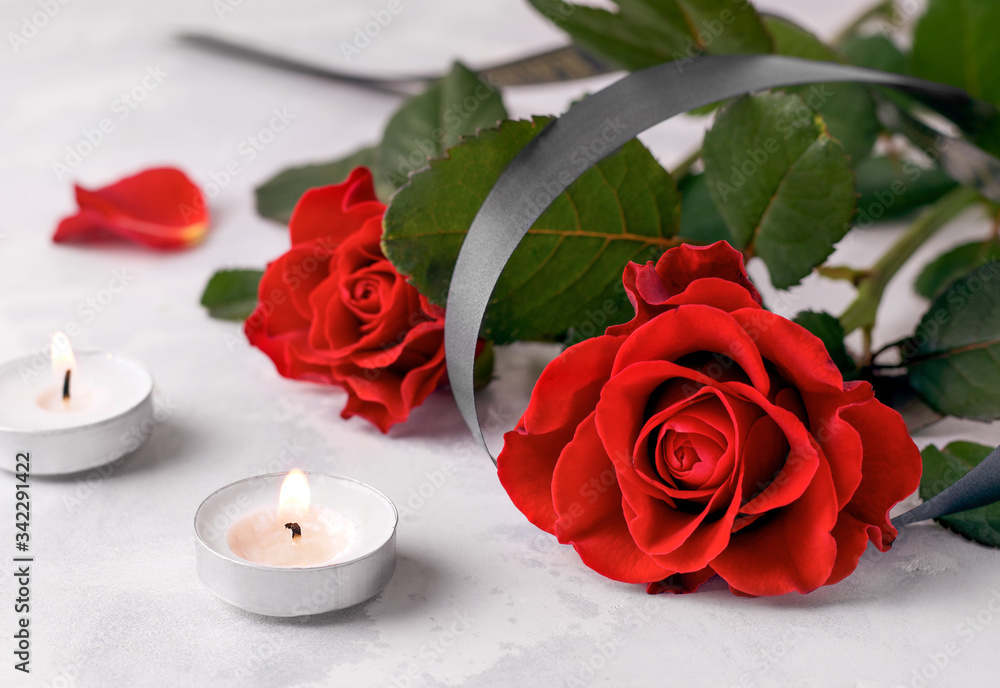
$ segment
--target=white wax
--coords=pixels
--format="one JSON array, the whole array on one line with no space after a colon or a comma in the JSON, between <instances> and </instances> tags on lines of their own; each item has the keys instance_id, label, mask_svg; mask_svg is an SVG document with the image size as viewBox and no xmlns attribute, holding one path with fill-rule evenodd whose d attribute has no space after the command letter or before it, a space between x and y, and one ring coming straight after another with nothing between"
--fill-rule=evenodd
<instances>
[{"instance_id":1,"label":"white wax","mask_svg":"<svg viewBox=\"0 0 1000 688\"><path fill-rule=\"evenodd\" d=\"M128 359L104 353L80 351L77 355L77 365L71 376L71 395L68 403L62 400L62 384L55 380L49 367L34 369L30 358L14 361L0 368L0 428L15 430L53 430L86 426L119 416L142 402L150 392L153 383L147 371Z\"/></svg>"},{"instance_id":2,"label":"white wax","mask_svg":"<svg viewBox=\"0 0 1000 688\"><path fill-rule=\"evenodd\" d=\"M281 567L304 567L325 565L348 559L358 540L359 524L341 513L325 507L313 505L305 514L288 515L280 513L277 507L259 509L244 515L229 528L227 535L228 544L233 553L246 560L263 565ZM301 536L293 537L293 533L285 524L291 521L298 524L301 530Z\"/></svg>"}]
</instances>

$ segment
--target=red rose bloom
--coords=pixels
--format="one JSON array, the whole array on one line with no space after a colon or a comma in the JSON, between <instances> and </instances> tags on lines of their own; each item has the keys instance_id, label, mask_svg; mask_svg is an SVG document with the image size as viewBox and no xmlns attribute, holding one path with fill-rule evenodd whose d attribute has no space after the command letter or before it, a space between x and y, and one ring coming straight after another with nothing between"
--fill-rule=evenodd
<instances>
[{"instance_id":1,"label":"red rose bloom","mask_svg":"<svg viewBox=\"0 0 1000 688\"><path fill-rule=\"evenodd\" d=\"M350 398L341 416L361 415L387 433L390 426L407 418L412 407L419 405L442 381L445 374L442 310L432 305L398 273L381 251L382 217L386 207L376 200L370 171L357 167L342 184L312 189L302 196L290 219L291 249L269 265L260 283L257 307L244 326L250 342L269 356L282 376L344 386Z\"/></svg>"},{"instance_id":2,"label":"red rose bloom","mask_svg":"<svg viewBox=\"0 0 1000 688\"><path fill-rule=\"evenodd\" d=\"M55 243L103 241L116 238L158 249L183 249L197 244L203 240L209 228L209 214L201 190L181 171L174 168L156 168L146 170L100 189L90 190L75 186L79 212L62 220L52 238Z\"/></svg>"},{"instance_id":3,"label":"red rose bloom","mask_svg":"<svg viewBox=\"0 0 1000 688\"><path fill-rule=\"evenodd\" d=\"M543 371L517 429L507 434L498 463L500 479L516 506L536 525L573 545L586 565L613 580L648 584L649 592L691 592L714 574L719 574L736 594L775 595L793 591L808 592L843 579L854 570L869 541L885 552L898 534L888 520L888 509L917 489L921 468L920 456L899 415L876 400L868 383L845 383L820 340L793 322L765 310L744 271L741 254L722 242L706 248L683 246L668 251L655 266L628 265L623 279L637 314L632 321L567 349Z\"/></svg>"}]
</instances>

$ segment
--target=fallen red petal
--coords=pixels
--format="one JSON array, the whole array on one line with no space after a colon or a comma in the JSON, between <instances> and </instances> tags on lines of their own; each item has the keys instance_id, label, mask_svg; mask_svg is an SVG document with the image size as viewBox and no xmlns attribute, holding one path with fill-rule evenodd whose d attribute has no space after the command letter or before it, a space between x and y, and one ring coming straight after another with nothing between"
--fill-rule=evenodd
<instances>
[{"instance_id":1,"label":"fallen red petal","mask_svg":"<svg viewBox=\"0 0 1000 688\"><path fill-rule=\"evenodd\" d=\"M93 191L75 186L79 212L62 220L53 237L55 243L74 242L78 243L99 242L118 239L154 248L166 250L188 248L200 242L207 233L209 226L209 215L206 202L199 188L180 170L173 168L152 168L121 180L111 185Z\"/></svg>"}]
</instances>

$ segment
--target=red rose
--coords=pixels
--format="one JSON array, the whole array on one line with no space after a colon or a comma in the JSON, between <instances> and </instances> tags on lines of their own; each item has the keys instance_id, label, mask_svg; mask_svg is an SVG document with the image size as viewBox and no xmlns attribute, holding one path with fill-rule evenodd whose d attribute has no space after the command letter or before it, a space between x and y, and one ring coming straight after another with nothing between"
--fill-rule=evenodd
<instances>
[{"instance_id":1,"label":"red rose","mask_svg":"<svg viewBox=\"0 0 1000 688\"><path fill-rule=\"evenodd\" d=\"M298 203L290 220L291 250L269 265L260 283L257 308L244 325L249 341L267 354L284 377L344 386L350 398L341 416L361 415L387 433L390 426L407 418L412 407L419 405L444 380L443 310L433 306L398 273L381 251L382 217L386 207L376 200L369 170L356 167L344 183L309 190Z\"/></svg>"},{"instance_id":2,"label":"red rose","mask_svg":"<svg viewBox=\"0 0 1000 688\"><path fill-rule=\"evenodd\" d=\"M611 579L648 585L649 592L690 592L718 573L736 594L765 595L811 591L849 576L870 540L884 552L897 535L888 518L888 509L917 489L921 469L920 456L899 415L875 400L869 383L845 383L820 340L793 322L764 310L744 271L741 254L721 242L707 248L679 247L668 251L655 266L628 265L623 280L637 311L634 321L567 349L543 371L517 429L507 434L498 463L500 479L516 506L536 525L573 545L586 565Z\"/></svg>"},{"instance_id":3,"label":"red rose","mask_svg":"<svg viewBox=\"0 0 1000 688\"><path fill-rule=\"evenodd\" d=\"M60 223L53 237L53 242L91 242L117 238L159 249L181 249L196 245L205 237L209 226L209 216L206 204L200 190L182 171L174 168L155 168L146 170L98 190L88 190L75 185L76 198L80 209L75 215L64 218Z\"/></svg>"}]
</instances>

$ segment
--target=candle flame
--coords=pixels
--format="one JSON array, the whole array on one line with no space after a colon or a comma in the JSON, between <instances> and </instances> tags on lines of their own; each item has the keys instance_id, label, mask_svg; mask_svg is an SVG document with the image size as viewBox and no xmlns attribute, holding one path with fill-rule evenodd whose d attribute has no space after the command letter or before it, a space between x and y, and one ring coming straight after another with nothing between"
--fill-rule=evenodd
<instances>
[{"instance_id":1,"label":"candle flame","mask_svg":"<svg viewBox=\"0 0 1000 688\"><path fill-rule=\"evenodd\" d=\"M282 519L288 518L293 519L303 516L308 512L310 504L310 488L305 474L300 469L294 469L287 474L280 489L278 509Z\"/></svg>"},{"instance_id":2,"label":"candle flame","mask_svg":"<svg viewBox=\"0 0 1000 688\"><path fill-rule=\"evenodd\" d=\"M61 331L57 331L52 335L51 342L51 361L53 373L57 383L61 388L67 371L76 372L76 362L68 336Z\"/></svg>"}]
</instances>

